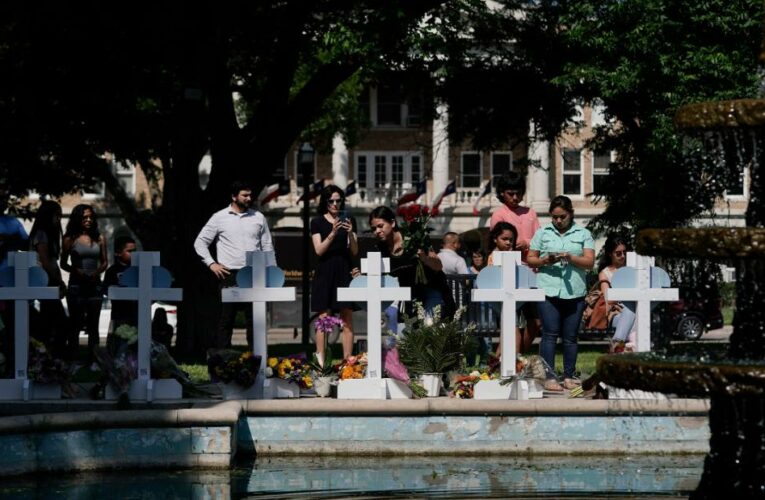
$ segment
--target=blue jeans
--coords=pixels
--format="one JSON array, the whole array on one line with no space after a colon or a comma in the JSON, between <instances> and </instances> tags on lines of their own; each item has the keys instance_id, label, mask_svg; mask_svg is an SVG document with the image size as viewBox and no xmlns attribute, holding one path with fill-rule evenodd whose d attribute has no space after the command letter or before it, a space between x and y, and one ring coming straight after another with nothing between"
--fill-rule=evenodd
<instances>
[{"instance_id":1,"label":"blue jeans","mask_svg":"<svg viewBox=\"0 0 765 500\"><path fill-rule=\"evenodd\" d=\"M562 338L563 350L564 378L570 378L574 376L578 350L577 337L578 330L585 304L583 298L563 299L548 296L544 302L538 303L538 309L542 324L542 328L540 348L540 356L554 371L555 351L558 337Z\"/></svg>"}]
</instances>

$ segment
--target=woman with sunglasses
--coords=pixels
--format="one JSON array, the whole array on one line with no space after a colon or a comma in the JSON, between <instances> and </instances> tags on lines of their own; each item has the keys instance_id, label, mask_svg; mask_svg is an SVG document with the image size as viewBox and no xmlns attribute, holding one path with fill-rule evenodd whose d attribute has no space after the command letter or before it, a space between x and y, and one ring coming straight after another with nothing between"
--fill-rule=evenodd
<instances>
[{"instance_id":1,"label":"woman with sunglasses","mask_svg":"<svg viewBox=\"0 0 765 500\"><path fill-rule=\"evenodd\" d=\"M558 337L562 337L564 373L563 388L554 377L547 380L544 387L547 391L557 392L573 389L580 384L574 375L578 350L577 335L585 304L584 299L587 292L586 272L594 266L594 241L590 232L574 222L574 210L570 199L565 196L557 196L551 202L549 212L553 222L540 228L532 239L528 256L528 266L538 268L537 280L538 288L545 290L546 300L537 304L542 324L542 336L540 346L540 356L554 369L555 350Z\"/></svg>"},{"instance_id":2,"label":"woman with sunglasses","mask_svg":"<svg viewBox=\"0 0 765 500\"><path fill-rule=\"evenodd\" d=\"M598 279L600 283L601 292L604 296L611 283L613 275L618 269L626 265L626 253L628 248L626 240L616 235L610 235L606 240L598 266L599 272ZM604 305L612 318L610 322L615 331L614 335L610 342L609 353L615 353L624 352L626 342L635 322L636 317L634 311L619 302L608 302Z\"/></svg>"},{"instance_id":3,"label":"woman with sunglasses","mask_svg":"<svg viewBox=\"0 0 765 500\"><path fill-rule=\"evenodd\" d=\"M352 261L358 254L358 245L356 233L356 221L345 212L345 199L343 190L333 184L322 189L318 209L319 215L312 220L310 224L313 245L318 258L318 265L313 278L311 302L312 310L320 313L320 318L338 312L343 323L342 335L343 357L347 358L352 355L353 341L352 316L352 304L337 301L337 288L348 287L351 281ZM325 333L317 328L316 333L316 352L321 364L324 359Z\"/></svg>"}]
</instances>

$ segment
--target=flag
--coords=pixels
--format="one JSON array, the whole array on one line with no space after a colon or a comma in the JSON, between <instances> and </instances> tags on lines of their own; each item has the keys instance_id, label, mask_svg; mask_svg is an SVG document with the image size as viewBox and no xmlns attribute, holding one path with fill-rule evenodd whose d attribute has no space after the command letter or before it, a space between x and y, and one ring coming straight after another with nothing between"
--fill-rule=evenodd
<instances>
[{"instance_id":1,"label":"flag","mask_svg":"<svg viewBox=\"0 0 765 500\"><path fill-rule=\"evenodd\" d=\"M423 178L421 181L416 184L414 191L406 193L399 198L397 202L397 206L416 201L420 196L426 193L427 189L427 178Z\"/></svg>"},{"instance_id":2,"label":"flag","mask_svg":"<svg viewBox=\"0 0 765 500\"><path fill-rule=\"evenodd\" d=\"M290 190L290 183L288 179L284 179L278 183L266 186L263 189L258 196L258 204L261 206L279 197L280 196L288 194Z\"/></svg>"},{"instance_id":3,"label":"flag","mask_svg":"<svg viewBox=\"0 0 765 500\"><path fill-rule=\"evenodd\" d=\"M356 182L357 181L353 180L348 183L348 184L345 190L345 197L346 199L357 192L356 187Z\"/></svg>"},{"instance_id":4,"label":"flag","mask_svg":"<svg viewBox=\"0 0 765 500\"><path fill-rule=\"evenodd\" d=\"M473 206L473 215L479 215L479 211L478 206L481 199L485 196L491 192L491 180L486 180L479 194L475 200Z\"/></svg>"},{"instance_id":5,"label":"flag","mask_svg":"<svg viewBox=\"0 0 765 500\"><path fill-rule=\"evenodd\" d=\"M434 203L433 201L431 210L437 210L442 202L444 197L451 195L456 193L456 179L448 183L444 190L434 198Z\"/></svg>"},{"instance_id":6,"label":"flag","mask_svg":"<svg viewBox=\"0 0 765 500\"><path fill-rule=\"evenodd\" d=\"M315 182L309 187L308 198L308 202L319 196L324 186L324 179L320 179ZM297 201L298 203L302 202L305 198L306 194L302 194Z\"/></svg>"}]
</instances>

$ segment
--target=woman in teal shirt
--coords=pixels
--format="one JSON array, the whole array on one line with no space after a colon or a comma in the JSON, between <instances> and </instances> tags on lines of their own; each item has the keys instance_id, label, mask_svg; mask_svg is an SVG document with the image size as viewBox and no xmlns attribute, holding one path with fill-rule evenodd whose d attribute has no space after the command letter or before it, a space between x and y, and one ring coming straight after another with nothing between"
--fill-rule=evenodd
<instances>
[{"instance_id":1,"label":"woman in teal shirt","mask_svg":"<svg viewBox=\"0 0 765 500\"><path fill-rule=\"evenodd\" d=\"M545 382L545 389L549 391L560 392L565 388L570 390L580 384L574 377L578 349L577 333L584 308L584 297L587 293L586 272L594 266L594 243L591 233L585 228L576 224L571 200L565 196L557 196L551 202L549 212L553 222L541 227L532 238L528 255L528 265L539 269L537 276L537 286L545 291L546 301L539 303L538 308L542 323L542 334L540 346L540 356L554 369L555 350L558 337L562 337L563 349L564 377L563 387L552 377Z\"/></svg>"}]
</instances>

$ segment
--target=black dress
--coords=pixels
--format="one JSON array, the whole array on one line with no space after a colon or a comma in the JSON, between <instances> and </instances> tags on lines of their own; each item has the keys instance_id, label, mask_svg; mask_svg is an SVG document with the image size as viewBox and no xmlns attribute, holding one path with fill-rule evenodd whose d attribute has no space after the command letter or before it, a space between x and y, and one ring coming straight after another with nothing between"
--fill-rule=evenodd
<instances>
[{"instance_id":1,"label":"black dress","mask_svg":"<svg viewBox=\"0 0 765 500\"><path fill-rule=\"evenodd\" d=\"M352 259L349 243L348 232L340 228L326 252L318 258L318 264L313 278L311 296L311 308L315 313L329 310L336 312L343 308L353 309L353 304L348 302L337 302L337 289L341 287L348 287L351 281ZM333 226L324 216L320 215L311 220L310 229L312 235L320 233L323 242L331 232ZM355 233L357 228L355 219L351 218L352 229Z\"/></svg>"}]
</instances>

